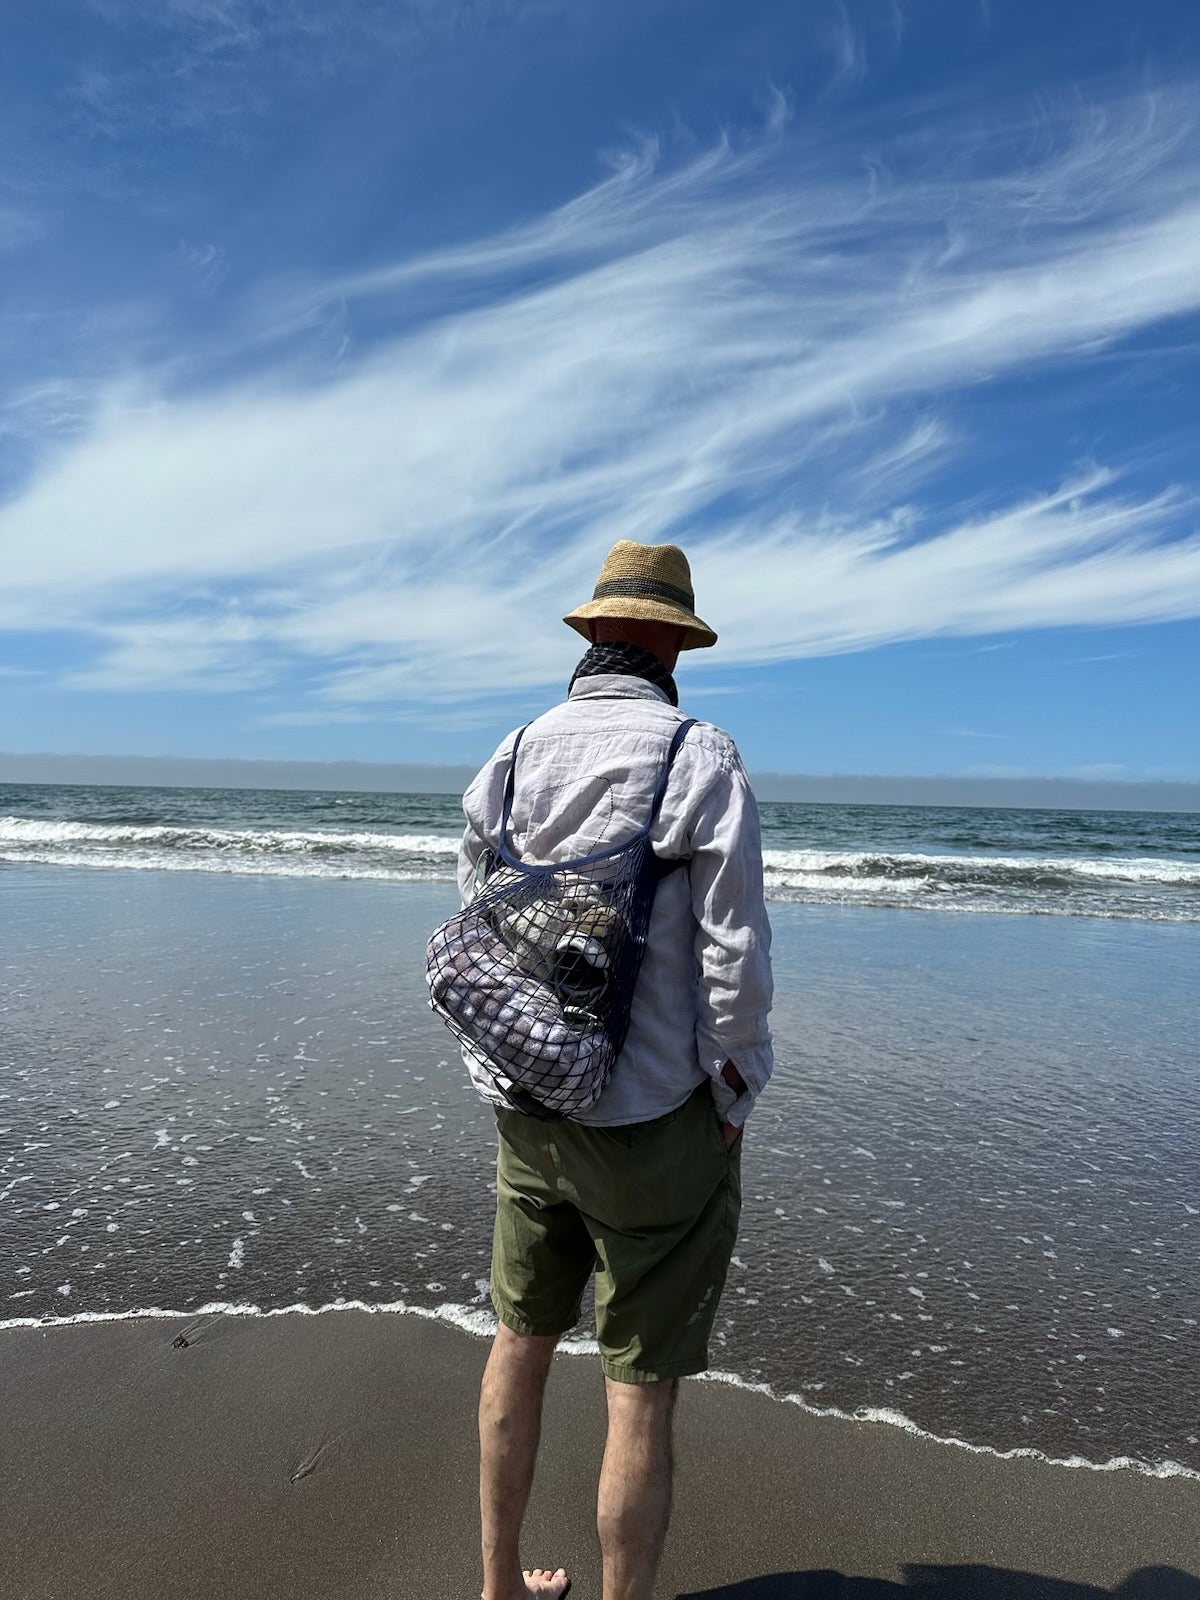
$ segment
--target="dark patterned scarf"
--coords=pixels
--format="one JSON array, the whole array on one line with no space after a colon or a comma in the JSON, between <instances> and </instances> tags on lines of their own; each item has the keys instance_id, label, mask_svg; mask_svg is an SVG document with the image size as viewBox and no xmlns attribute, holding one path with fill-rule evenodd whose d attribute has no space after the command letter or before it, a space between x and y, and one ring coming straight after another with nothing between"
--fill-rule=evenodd
<instances>
[{"instance_id":1,"label":"dark patterned scarf","mask_svg":"<svg viewBox=\"0 0 1200 1600\"><path fill-rule=\"evenodd\" d=\"M672 675L661 661L649 651L628 642L596 643L586 652L572 676L568 691L581 678L606 674L640 677L664 691L672 705L677 707L679 703L678 691Z\"/></svg>"}]
</instances>

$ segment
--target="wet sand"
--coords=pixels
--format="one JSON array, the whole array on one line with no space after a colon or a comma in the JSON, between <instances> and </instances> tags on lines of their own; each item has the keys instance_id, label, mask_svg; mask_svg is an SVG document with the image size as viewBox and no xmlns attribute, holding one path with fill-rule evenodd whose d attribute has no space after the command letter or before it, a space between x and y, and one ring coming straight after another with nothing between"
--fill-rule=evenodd
<instances>
[{"instance_id":1,"label":"wet sand","mask_svg":"<svg viewBox=\"0 0 1200 1600\"><path fill-rule=\"evenodd\" d=\"M0 1344L0 1593L12 1600L384 1600L467 1600L477 1594L474 1411L487 1342L418 1317L344 1312L314 1316L179 1318L3 1330ZM1200 1600L1200 1482L997 1459L936 1443L889 1426L822 1418L726 1384L686 1382L679 1407L676 1508L657 1594L724 1600L914 1600L1081 1600L1110 1593L1143 1600ZM540 1470L527 1523L526 1560L570 1568L579 1600L601 1594L592 1515L603 1420L602 1380L594 1358L560 1356L550 1378Z\"/></svg>"}]
</instances>

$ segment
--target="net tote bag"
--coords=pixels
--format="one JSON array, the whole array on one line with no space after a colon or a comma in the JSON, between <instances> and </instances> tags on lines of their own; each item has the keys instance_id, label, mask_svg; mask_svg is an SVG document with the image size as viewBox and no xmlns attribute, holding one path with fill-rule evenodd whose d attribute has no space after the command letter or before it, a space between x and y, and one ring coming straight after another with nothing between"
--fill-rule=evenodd
<instances>
[{"instance_id":1,"label":"net tote bag","mask_svg":"<svg viewBox=\"0 0 1200 1600\"><path fill-rule=\"evenodd\" d=\"M436 930L428 943L426 972L431 1004L477 1064L484 1098L549 1121L572 1117L592 1106L606 1086L625 1038L658 881L684 862L664 862L654 854L650 841L676 754L695 719L687 719L674 732L645 824L627 841L567 862L537 865L519 860L508 843L518 753L524 728L517 734L505 787L498 853L485 852L480 884L470 903Z\"/></svg>"}]
</instances>

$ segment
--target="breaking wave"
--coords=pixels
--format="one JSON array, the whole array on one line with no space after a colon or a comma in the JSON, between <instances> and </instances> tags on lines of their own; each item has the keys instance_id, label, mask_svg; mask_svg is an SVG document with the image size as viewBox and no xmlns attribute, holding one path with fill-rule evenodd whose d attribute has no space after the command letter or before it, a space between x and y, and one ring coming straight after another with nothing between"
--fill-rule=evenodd
<instances>
[{"instance_id":1,"label":"breaking wave","mask_svg":"<svg viewBox=\"0 0 1200 1600\"><path fill-rule=\"evenodd\" d=\"M1084 915L1171 921L1200 921L1200 862L1153 856L892 852L806 848L765 849L764 870L768 898L781 901L1018 914ZM364 829L187 826L134 821L104 822L7 816L0 816L0 862L111 869L180 870L227 874L401 881L453 879L458 833Z\"/></svg>"}]
</instances>

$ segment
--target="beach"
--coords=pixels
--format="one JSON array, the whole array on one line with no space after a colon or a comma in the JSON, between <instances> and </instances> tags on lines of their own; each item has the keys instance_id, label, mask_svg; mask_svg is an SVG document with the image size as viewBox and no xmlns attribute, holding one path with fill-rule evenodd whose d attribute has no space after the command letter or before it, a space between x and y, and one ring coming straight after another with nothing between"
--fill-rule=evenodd
<instances>
[{"instance_id":1,"label":"beach","mask_svg":"<svg viewBox=\"0 0 1200 1600\"><path fill-rule=\"evenodd\" d=\"M195 830L182 842L147 808L129 861L69 861L83 826L109 831L87 849L122 850L113 822L68 823L55 860L0 860L7 930L0 1018L0 1296L5 1534L0 1594L29 1595L455 1595L476 1593L473 1408L491 1324L487 1288L495 1130L425 999L424 937L454 905L447 832L364 833L350 846L266 810L239 828ZM768 811L785 884L774 898L776 1074L746 1134L743 1227L713 1337L713 1381L688 1382L681 1405L679 1500L659 1593L735 1597L920 1594L1002 1600L1196 1596L1200 1567L1200 1439L1195 1416L1200 1085L1195 1074L1194 985L1200 938L1181 819L1170 820L1178 863L1141 868L1113 851L1163 849L1153 824L1040 822L1047 859L1076 828L1092 852L1077 870L976 861L962 901L944 857L933 888L919 858L954 847L955 817L926 851L911 848L920 819L898 818L890 857L863 852L869 899L829 904L829 877L846 876L849 836L827 851L816 894L797 901L814 852ZM586 1314L552 1377L543 1468L530 1517L529 1560L571 1564L581 1594L597 1592L591 1515L603 1408ZM422 831L445 823L442 801L399 796ZM1120 881L1107 916L1087 913L1091 900L1106 871ZM1049 915L1021 909L1037 893Z\"/></svg>"},{"instance_id":2,"label":"beach","mask_svg":"<svg viewBox=\"0 0 1200 1600\"><path fill-rule=\"evenodd\" d=\"M173 1318L5 1331L0 1336L0 1465L5 1503L0 1592L24 1600L191 1600L220 1596L235 1600L445 1600L476 1595L474 1406L487 1344L458 1330L409 1316L344 1311L315 1316ZM657 1593L720 1600L882 1600L889 1595L960 1600L1078 1600L1112 1593L1144 1600L1194 1600L1200 1589L1200 1484L1067 1468L958 1450L887 1426L820 1417L720 1383L686 1381L678 1410L676 1504ZM589 1358L559 1356L548 1387L541 1462L527 1524L526 1560L568 1565L580 1597L600 1594L593 1500L604 1416L600 1374Z\"/></svg>"},{"instance_id":3,"label":"beach","mask_svg":"<svg viewBox=\"0 0 1200 1600\"><path fill-rule=\"evenodd\" d=\"M1200 0L812 0L92 0L31 4L5 30L0 437L0 1600L485 1600L504 1600L519 1526L528 1569L571 1572L571 1600L1200 1600ZM544 1421L529 1517L520 1501Z\"/></svg>"}]
</instances>

